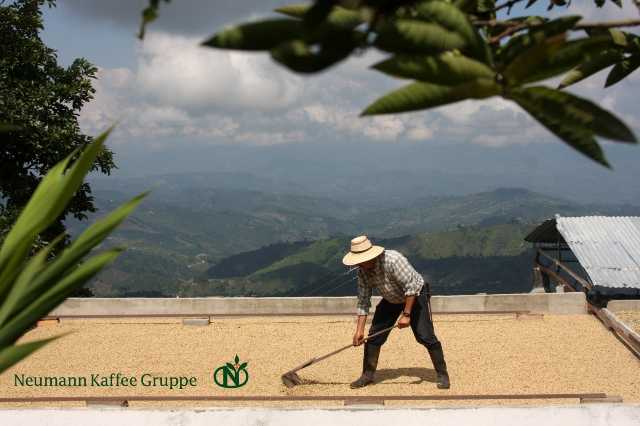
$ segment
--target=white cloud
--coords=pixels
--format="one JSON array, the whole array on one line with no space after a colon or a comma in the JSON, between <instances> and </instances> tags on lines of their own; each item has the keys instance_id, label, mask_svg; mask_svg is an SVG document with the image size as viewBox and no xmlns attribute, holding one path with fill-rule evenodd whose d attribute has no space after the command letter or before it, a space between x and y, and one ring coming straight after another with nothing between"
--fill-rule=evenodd
<instances>
[{"instance_id":1,"label":"white cloud","mask_svg":"<svg viewBox=\"0 0 640 426\"><path fill-rule=\"evenodd\" d=\"M419 141L420 140L428 140L434 137L434 131L428 127L418 126L408 129L407 133L407 137L411 140Z\"/></svg>"},{"instance_id":2,"label":"white cloud","mask_svg":"<svg viewBox=\"0 0 640 426\"><path fill-rule=\"evenodd\" d=\"M359 118L359 113L367 104L395 87L405 83L366 69L381 58L381 54L373 53L358 56L323 73L302 77L292 73L273 63L268 55L221 51L199 47L200 39L156 32L150 33L136 51L137 59L134 68L100 69L96 89L96 99L83 109L80 120L84 131L94 134L117 122L115 142L165 138L166 142L152 141L156 145L163 143L178 143L184 139L201 143L273 144L321 141L327 136L387 142L406 140L436 143L454 141L496 146L557 140L513 102L497 97L484 100L469 100L430 110L413 113ZM638 82L640 72L611 89L602 90L605 72L596 78L587 80L570 89L613 111L635 128L639 125L634 112L636 90L628 87Z\"/></svg>"},{"instance_id":3,"label":"white cloud","mask_svg":"<svg viewBox=\"0 0 640 426\"><path fill-rule=\"evenodd\" d=\"M264 54L248 54L240 52L216 50L199 46L201 39L158 33L151 33L145 39L139 50L137 76L138 89L145 95L159 102L195 111L240 109L259 110L281 109L290 106L300 95L303 86L300 78L278 67Z\"/></svg>"},{"instance_id":4,"label":"white cloud","mask_svg":"<svg viewBox=\"0 0 640 426\"><path fill-rule=\"evenodd\" d=\"M299 142L305 140L305 133L301 131L289 131L287 132L245 132L235 135L233 140L253 145L274 145L286 143Z\"/></svg>"}]
</instances>

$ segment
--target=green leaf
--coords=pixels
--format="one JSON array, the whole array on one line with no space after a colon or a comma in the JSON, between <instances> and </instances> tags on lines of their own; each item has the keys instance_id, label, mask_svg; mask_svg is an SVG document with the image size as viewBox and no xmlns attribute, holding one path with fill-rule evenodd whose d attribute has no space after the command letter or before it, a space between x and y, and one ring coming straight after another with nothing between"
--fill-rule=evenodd
<instances>
[{"instance_id":1,"label":"green leaf","mask_svg":"<svg viewBox=\"0 0 640 426\"><path fill-rule=\"evenodd\" d=\"M62 235L42 249L28 261L26 265L15 281L7 297L0 307L0 328L8 317L19 309L19 300L28 293L28 288L32 283L35 278L44 268L51 252L64 236Z\"/></svg>"},{"instance_id":2,"label":"green leaf","mask_svg":"<svg viewBox=\"0 0 640 426\"><path fill-rule=\"evenodd\" d=\"M29 280L29 285L15 285L0 313L0 325L8 317L17 313L39 294L47 290L66 272L72 268L95 247L99 244L127 217L131 214L148 193L144 193L135 197L115 210L105 217L96 221L91 225L68 247L60 254L45 268Z\"/></svg>"},{"instance_id":3,"label":"green leaf","mask_svg":"<svg viewBox=\"0 0 640 426\"><path fill-rule=\"evenodd\" d=\"M160 0L149 0L149 6L145 8L142 12L142 17L138 37L141 41L143 39L145 34L147 25L156 20L158 16L158 12L160 3ZM171 0L164 0L166 4Z\"/></svg>"},{"instance_id":4,"label":"green leaf","mask_svg":"<svg viewBox=\"0 0 640 426\"><path fill-rule=\"evenodd\" d=\"M230 371L235 371L235 366L232 364L227 362L226 364L225 364L228 369L230 369Z\"/></svg>"},{"instance_id":5,"label":"green leaf","mask_svg":"<svg viewBox=\"0 0 640 426\"><path fill-rule=\"evenodd\" d=\"M612 86L620 81L636 70L640 65L640 54L636 54L622 61L615 65L609 74L606 81L605 86L606 87Z\"/></svg>"},{"instance_id":6,"label":"green leaf","mask_svg":"<svg viewBox=\"0 0 640 426\"><path fill-rule=\"evenodd\" d=\"M496 5L494 0L476 0L477 2L477 11L480 13L488 13L494 10Z\"/></svg>"},{"instance_id":7,"label":"green leaf","mask_svg":"<svg viewBox=\"0 0 640 426\"><path fill-rule=\"evenodd\" d=\"M547 113L537 105L521 98L515 93L513 97L519 105L544 126L573 148L595 161L607 167L610 167L602 150L594 138L593 133L585 129L565 122Z\"/></svg>"},{"instance_id":8,"label":"green leaf","mask_svg":"<svg viewBox=\"0 0 640 426\"><path fill-rule=\"evenodd\" d=\"M398 55L374 65L372 68L392 76L411 79L443 85L454 85L478 78L495 78L495 72L483 63L459 54L449 52L436 56Z\"/></svg>"},{"instance_id":9,"label":"green leaf","mask_svg":"<svg viewBox=\"0 0 640 426\"><path fill-rule=\"evenodd\" d=\"M469 13L475 13L477 9L478 4L478 0L454 0L453 3L454 6L463 11Z\"/></svg>"},{"instance_id":10,"label":"green leaf","mask_svg":"<svg viewBox=\"0 0 640 426\"><path fill-rule=\"evenodd\" d=\"M619 50L613 49L605 49L607 50L600 51L589 57L583 62L567 74L559 85L560 89L567 87L580 81L622 60L623 56Z\"/></svg>"},{"instance_id":11,"label":"green leaf","mask_svg":"<svg viewBox=\"0 0 640 426\"><path fill-rule=\"evenodd\" d=\"M282 44L270 51L271 57L276 61L293 71L301 73L314 73L325 69L346 58L352 52L355 47L355 43L348 43L314 46L318 49L314 49L302 40L293 40Z\"/></svg>"},{"instance_id":12,"label":"green leaf","mask_svg":"<svg viewBox=\"0 0 640 426\"><path fill-rule=\"evenodd\" d=\"M591 55L598 52L602 49L610 46L610 39L606 37L590 37L566 42L562 36L557 36L524 51L505 67L503 75L509 85L519 85L547 79L568 71L589 59Z\"/></svg>"},{"instance_id":13,"label":"green leaf","mask_svg":"<svg viewBox=\"0 0 640 426\"><path fill-rule=\"evenodd\" d=\"M345 28L352 29L364 22L359 12L343 8L344 7L335 6L328 16L326 21L330 24ZM310 4L294 4L285 6L275 9L276 12L292 17L302 19L312 5Z\"/></svg>"},{"instance_id":14,"label":"green leaf","mask_svg":"<svg viewBox=\"0 0 640 426\"><path fill-rule=\"evenodd\" d=\"M292 17L297 18L303 18L305 14L309 9L312 5L312 3L300 3L296 4L292 4L276 8L274 11L281 14Z\"/></svg>"},{"instance_id":15,"label":"green leaf","mask_svg":"<svg viewBox=\"0 0 640 426\"><path fill-rule=\"evenodd\" d=\"M84 149L77 159L69 166L73 157L78 153L76 151L54 166L44 177L6 237L0 251L0 300L8 290L10 284L19 272L19 267L23 262L31 247L35 237L43 231L57 219L80 186L85 176L91 168L95 160L103 148L104 142L111 130L111 129L97 137Z\"/></svg>"},{"instance_id":16,"label":"green leaf","mask_svg":"<svg viewBox=\"0 0 640 426\"><path fill-rule=\"evenodd\" d=\"M608 31L614 43L617 45L624 47L628 45L628 41L626 36L624 32L615 28L612 28L608 30Z\"/></svg>"},{"instance_id":17,"label":"green leaf","mask_svg":"<svg viewBox=\"0 0 640 426\"><path fill-rule=\"evenodd\" d=\"M427 109L467 99L481 99L500 94L500 86L490 79L478 79L473 81L455 86L446 86L420 82L413 83L385 95L377 100L366 108L361 115L371 115L395 113Z\"/></svg>"},{"instance_id":18,"label":"green leaf","mask_svg":"<svg viewBox=\"0 0 640 426\"><path fill-rule=\"evenodd\" d=\"M564 33L568 30L572 28L582 19L581 16L565 16L530 28L527 33L512 37L509 40L505 45L498 50L498 60L504 65L511 63L516 57L521 55L528 49L538 44L542 43L547 39Z\"/></svg>"},{"instance_id":19,"label":"green leaf","mask_svg":"<svg viewBox=\"0 0 640 426\"><path fill-rule=\"evenodd\" d=\"M465 46L465 40L460 34L450 31L439 25L416 20L404 19L398 19L394 21L387 21L379 26L374 44L377 48L394 53L423 53L428 54L439 53L448 50L459 49Z\"/></svg>"},{"instance_id":20,"label":"green leaf","mask_svg":"<svg viewBox=\"0 0 640 426\"><path fill-rule=\"evenodd\" d=\"M11 318L0 330L0 348L11 344L23 334L26 329L32 325L40 318L48 313L57 306L76 289L81 286L93 277L105 266L114 261L123 249L116 248L101 253L90 258L61 279L40 295L24 309Z\"/></svg>"},{"instance_id":21,"label":"green leaf","mask_svg":"<svg viewBox=\"0 0 640 426\"><path fill-rule=\"evenodd\" d=\"M415 9L417 13L417 17L430 20L448 30L461 35L470 49L472 57L486 63L491 63L491 57L489 47L484 40L480 36L467 17L467 15L454 5L440 1L419 2Z\"/></svg>"},{"instance_id":22,"label":"green leaf","mask_svg":"<svg viewBox=\"0 0 640 426\"><path fill-rule=\"evenodd\" d=\"M334 0L316 0L312 5L305 14L303 18L305 25L309 27L313 27L318 25L325 21L328 16L331 12L336 1Z\"/></svg>"},{"instance_id":23,"label":"green leaf","mask_svg":"<svg viewBox=\"0 0 640 426\"><path fill-rule=\"evenodd\" d=\"M239 364L239 357L236 353L235 360L236 365L238 362Z\"/></svg>"},{"instance_id":24,"label":"green leaf","mask_svg":"<svg viewBox=\"0 0 640 426\"><path fill-rule=\"evenodd\" d=\"M248 364L249 363L245 362L241 364L240 363L239 370L242 370L246 368Z\"/></svg>"},{"instance_id":25,"label":"green leaf","mask_svg":"<svg viewBox=\"0 0 640 426\"><path fill-rule=\"evenodd\" d=\"M301 21L292 19L272 19L258 22L245 24L225 29L210 38L201 44L210 47L226 49L251 50L268 50L273 48L286 41L300 37L303 33L303 25Z\"/></svg>"},{"instance_id":26,"label":"green leaf","mask_svg":"<svg viewBox=\"0 0 640 426\"><path fill-rule=\"evenodd\" d=\"M56 336L50 338L39 340L18 345L12 345L0 349L0 374L1 374L8 369L32 353L36 351L48 343L63 336Z\"/></svg>"},{"instance_id":27,"label":"green leaf","mask_svg":"<svg viewBox=\"0 0 640 426\"><path fill-rule=\"evenodd\" d=\"M600 147L594 139L595 135L626 142L636 142L635 136L626 125L610 113L589 101L563 91L551 89L541 86L525 88L518 88L510 91L510 98L514 100L542 124L575 149L592 159L608 167L609 166Z\"/></svg>"}]
</instances>

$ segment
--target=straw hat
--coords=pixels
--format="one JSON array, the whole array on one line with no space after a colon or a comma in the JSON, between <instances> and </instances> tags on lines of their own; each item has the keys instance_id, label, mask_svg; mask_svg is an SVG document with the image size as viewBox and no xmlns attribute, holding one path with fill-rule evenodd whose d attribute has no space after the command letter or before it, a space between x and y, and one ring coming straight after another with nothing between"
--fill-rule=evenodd
<instances>
[{"instance_id":1,"label":"straw hat","mask_svg":"<svg viewBox=\"0 0 640 426\"><path fill-rule=\"evenodd\" d=\"M374 246L368 238L369 237L362 235L364 236L359 236L351 240L350 252L343 257L343 264L349 266L353 266L373 259L380 255L384 250L384 248L380 246Z\"/></svg>"}]
</instances>

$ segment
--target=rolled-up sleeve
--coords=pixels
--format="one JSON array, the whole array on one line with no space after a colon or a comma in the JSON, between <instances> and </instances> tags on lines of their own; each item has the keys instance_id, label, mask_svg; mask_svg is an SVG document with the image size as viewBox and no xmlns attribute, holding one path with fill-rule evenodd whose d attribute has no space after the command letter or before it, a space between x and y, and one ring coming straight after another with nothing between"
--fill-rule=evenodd
<instances>
[{"instance_id":1,"label":"rolled-up sleeve","mask_svg":"<svg viewBox=\"0 0 640 426\"><path fill-rule=\"evenodd\" d=\"M367 286L362 276L360 271L358 271L358 291L357 314L360 315L368 315L371 304L372 288Z\"/></svg>"},{"instance_id":2,"label":"rolled-up sleeve","mask_svg":"<svg viewBox=\"0 0 640 426\"><path fill-rule=\"evenodd\" d=\"M401 255L394 264L394 271L396 279L403 284L405 296L415 296L419 294L424 284L424 280L421 275L417 272L405 257Z\"/></svg>"}]
</instances>

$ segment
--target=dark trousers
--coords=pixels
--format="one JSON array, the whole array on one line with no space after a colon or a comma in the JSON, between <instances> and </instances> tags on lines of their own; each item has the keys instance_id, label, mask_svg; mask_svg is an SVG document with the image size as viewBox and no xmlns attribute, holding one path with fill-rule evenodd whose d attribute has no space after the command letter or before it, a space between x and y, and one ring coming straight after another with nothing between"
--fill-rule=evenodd
<instances>
[{"instance_id":1,"label":"dark trousers","mask_svg":"<svg viewBox=\"0 0 640 426\"><path fill-rule=\"evenodd\" d=\"M420 293L417 297L412 308L410 326L417 341L428 349L439 346L439 342L435 334L429 308L429 297L428 284L425 283ZM398 318L404 307L404 303L394 304L382 299L376 307L375 312L369 332L369 336L383 329L393 326ZM381 347L386 341L390 331L373 338L366 343L374 346Z\"/></svg>"}]
</instances>

